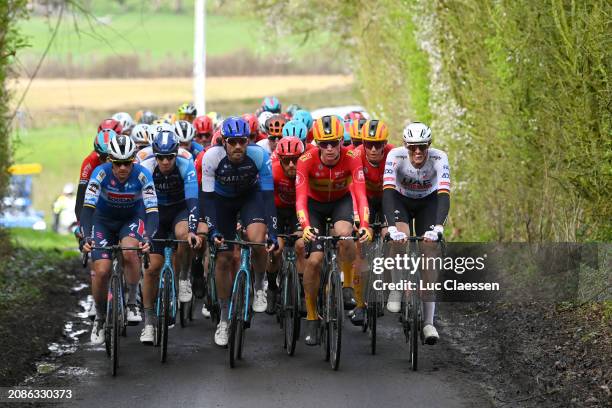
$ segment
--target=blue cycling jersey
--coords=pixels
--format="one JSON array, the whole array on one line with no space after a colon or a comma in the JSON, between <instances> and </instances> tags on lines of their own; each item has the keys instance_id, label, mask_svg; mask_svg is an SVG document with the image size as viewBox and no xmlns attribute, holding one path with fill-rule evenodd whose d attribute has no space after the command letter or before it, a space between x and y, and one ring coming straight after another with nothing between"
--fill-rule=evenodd
<instances>
[{"instance_id":1,"label":"blue cycling jersey","mask_svg":"<svg viewBox=\"0 0 612 408\"><path fill-rule=\"evenodd\" d=\"M274 205L274 186L271 167L270 155L257 145L247 145L244 159L239 163L232 163L227 156L225 147L219 146L212 147L207 150L202 159L202 189L203 195L201 202L204 206L201 213L206 215L212 229L216 223L216 213L213 201L216 194L227 198L242 197L254 194L259 194L263 195L268 231L270 235L276 236L276 209ZM226 222L233 222L236 220L222 220Z\"/></svg>"},{"instance_id":2,"label":"blue cycling jersey","mask_svg":"<svg viewBox=\"0 0 612 408\"><path fill-rule=\"evenodd\" d=\"M184 203L189 211L189 228L190 232L196 232L199 215L198 198L198 184L194 164L192 160L179 156L176 159L175 165L169 174L164 175L159 168L156 158L153 156L143 161L142 166L151 172L156 190L158 203L161 210L165 207L173 206Z\"/></svg>"},{"instance_id":3,"label":"blue cycling jersey","mask_svg":"<svg viewBox=\"0 0 612 408\"><path fill-rule=\"evenodd\" d=\"M204 150L204 146L194 141L192 141L189 147L189 149L187 149L192 155L193 160L195 160L200 152Z\"/></svg>"},{"instance_id":4,"label":"blue cycling jersey","mask_svg":"<svg viewBox=\"0 0 612 408\"><path fill-rule=\"evenodd\" d=\"M122 183L113 175L111 163L104 163L96 168L92 174L89 182L86 191L81 219L81 223L85 236L89 236L91 232L93 214L111 219L122 219L128 220L141 213L143 208L146 213L145 230L151 238L157 229L158 218L157 197L151 173L145 168L138 164L134 164L128 179Z\"/></svg>"}]
</instances>

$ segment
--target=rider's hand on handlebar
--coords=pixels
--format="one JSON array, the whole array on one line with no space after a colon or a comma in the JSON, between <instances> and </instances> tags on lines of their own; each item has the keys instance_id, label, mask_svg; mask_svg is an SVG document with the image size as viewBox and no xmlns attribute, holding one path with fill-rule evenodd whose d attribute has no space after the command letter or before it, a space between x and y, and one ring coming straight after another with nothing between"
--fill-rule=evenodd
<instances>
[{"instance_id":1,"label":"rider's hand on handlebar","mask_svg":"<svg viewBox=\"0 0 612 408\"><path fill-rule=\"evenodd\" d=\"M91 252L93 245L93 239L89 237L85 239L82 248L83 252L87 253Z\"/></svg>"},{"instance_id":2,"label":"rider's hand on handlebar","mask_svg":"<svg viewBox=\"0 0 612 408\"><path fill-rule=\"evenodd\" d=\"M188 238L189 243L192 249L199 249L202 245L202 238L196 234L192 232L190 232Z\"/></svg>"},{"instance_id":3,"label":"rider's hand on handlebar","mask_svg":"<svg viewBox=\"0 0 612 408\"><path fill-rule=\"evenodd\" d=\"M222 245L224 241L224 239L223 234L222 234L218 232L214 232L210 235L210 239L213 241L214 245L218 247Z\"/></svg>"},{"instance_id":4,"label":"rider's hand on handlebar","mask_svg":"<svg viewBox=\"0 0 612 408\"><path fill-rule=\"evenodd\" d=\"M397 227L391 225L388 229L388 233L390 238L394 241L398 241L403 242L407 239L407 237L405 233L397 230Z\"/></svg>"},{"instance_id":5,"label":"rider's hand on handlebar","mask_svg":"<svg viewBox=\"0 0 612 408\"><path fill-rule=\"evenodd\" d=\"M315 228L311 226L308 226L304 228L303 232L303 236L302 236L305 242L310 242L315 240L317 236L318 232L319 231Z\"/></svg>"},{"instance_id":6,"label":"rider's hand on handlebar","mask_svg":"<svg viewBox=\"0 0 612 408\"><path fill-rule=\"evenodd\" d=\"M151 245L150 241L148 237L143 237L143 239L140 243L139 241L139 246L141 249L142 253L149 253L150 249L151 249Z\"/></svg>"},{"instance_id":7,"label":"rider's hand on handlebar","mask_svg":"<svg viewBox=\"0 0 612 408\"><path fill-rule=\"evenodd\" d=\"M368 242L372 240L372 233L370 229L364 227L360 227L359 230L359 241L360 243L364 243Z\"/></svg>"},{"instance_id":8,"label":"rider's hand on handlebar","mask_svg":"<svg viewBox=\"0 0 612 408\"><path fill-rule=\"evenodd\" d=\"M434 226L431 226L432 230L428 231L425 232L423 236L424 241L429 242L435 242L439 240L439 239L442 235L444 230L442 225L438 225Z\"/></svg>"},{"instance_id":9,"label":"rider's hand on handlebar","mask_svg":"<svg viewBox=\"0 0 612 408\"><path fill-rule=\"evenodd\" d=\"M279 249L278 239L274 236L269 236L266 242L266 250L269 254L270 253Z\"/></svg>"}]
</instances>

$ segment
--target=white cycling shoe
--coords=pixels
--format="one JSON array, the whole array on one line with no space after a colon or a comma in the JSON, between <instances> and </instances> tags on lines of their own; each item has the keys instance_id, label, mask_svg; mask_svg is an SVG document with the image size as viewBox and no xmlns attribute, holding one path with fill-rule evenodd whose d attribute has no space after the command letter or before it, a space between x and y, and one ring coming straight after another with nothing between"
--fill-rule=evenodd
<instances>
[{"instance_id":1,"label":"white cycling shoe","mask_svg":"<svg viewBox=\"0 0 612 408\"><path fill-rule=\"evenodd\" d=\"M228 343L228 323L223 321L222 321L218 324L214 337L214 341L216 345L222 347L226 347Z\"/></svg>"},{"instance_id":2,"label":"white cycling shoe","mask_svg":"<svg viewBox=\"0 0 612 408\"><path fill-rule=\"evenodd\" d=\"M203 304L201 312L204 317L206 318L210 318L211 316L211 314L209 310L207 309L205 304Z\"/></svg>"},{"instance_id":3,"label":"white cycling shoe","mask_svg":"<svg viewBox=\"0 0 612 408\"><path fill-rule=\"evenodd\" d=\"M93 321L94 319L95 321L96 313L96 309L95 302L92 302L90 307L87 313L88 318Z\"/></svg>"},{"instance_id":4,"label":"white cycling shoe","mask_svg":"<svg viewBox=\"0 0 612 408\"><path fill-rule=\"evenodd\" d=\"M253 310L258 313L265 312L267 308L267 300L265 292L262 290L258 290L255 295L255 299L253 303Z\"/></svg>"},{"instance_id":5,"label":"white cycling shoe","mask_svg":"<svg viewBox=\"0 0 612 408\"><path fill-rule=\"evenodd\" d=\"M152 344L154 343L155 333L155 329L153 325L145 325L145 326L141 332L140 338L140 342L144 344Z\"/></svg>"},{"instance_id":6,"label":"white cycling shoe","mask_svg":"<svg viewBox=\"0 0 612 408\"><path fill-rule=\"evenodd\" d=\"M136 325L142 321L142 315L139 306L134 304L128 304L127 307L127 318L128 324L132 325Z\"/></svg>"},{"instance_id":7,"label":"white cycling shoe","mask_svg":"<svg viewBox=\"0 0 612 408\"><path fill-rule=\"evenodd\" d=\"M192 291L191 282L188 280L179 280L179 301L182 302L190 302L192 298Z\"/></svg>"},{"instance_id":8,"label":"white cycling shoe","mask_svg":"<svg viewBox=\"0 0 612 408\"><path fill-rule=\"evenodd\" d=\"M387 310L392 313L398 313L401 309L401 305L402 293L397 290L394 290L390 291L389 296L387 302Z\"/></svg>"},{"instance_id":9,"label":"white cycling shoe","mask_svg":"<svg viewBox=\"0 0 612 408\"><path fill-rule=\"evenodd\" d=\"M439 336L438 333L436 329L433 325L428 325L423 326L423 334L425 341L426 344L430 345L434 345L439 340Z\"/></svg>"},{"instance_id":10,"label":"white cycling shoe","mask_svg":"<svg viewBox=\"0 0 612 408\"><path fill-rule=\"evenodd\" d=\"M90 339L91 344L96 345L101 345L105 343L104 329L105 323L104 319L96 319L94 321Z\"/></svg>"}]
</instances>

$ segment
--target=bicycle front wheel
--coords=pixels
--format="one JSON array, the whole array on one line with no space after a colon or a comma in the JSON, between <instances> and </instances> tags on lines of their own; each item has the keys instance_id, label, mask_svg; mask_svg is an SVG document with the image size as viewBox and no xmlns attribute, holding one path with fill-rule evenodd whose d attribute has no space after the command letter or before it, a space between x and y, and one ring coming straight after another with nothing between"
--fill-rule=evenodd
<instances>
[{"instance_id":1,"label":"bicycle front wheel","mask_svg":"<svg viewBox=\"0 0 612 408\"><path fill-rule=\"evenodd\" d=\"M286 351L289 356L293 356L295 352L298 337L299 337L301 319L299 309L300 302L299 295L299 280L295 266L295 265L291 264L287 266L285 278L283 306L283 314Z\"/></svg>"},{"instance_id":2,"label":"bicycle front wheel","mask_svg":"<svg viewBox=\"0 0 612 408\"><path fill-rule=\"evenodd\" d=\"M342 292L342 285L338 271L336 270L332 272L330 279L330 289L328 292L329 318L328 323L330 358L331 366L333 370L338 370L340 361L342 334L342 328L344 312L344 308Z\"/></svg>"},{"instance_id":3,"label":"bicycle front wheel","mask_svg":"<svg viewBox=\"0 0 612 408\"><path fill-rule=\"evenodd\" d=\"M171 281L170 270L164 271L163 280L162 292L160 295L160 306L159 310L160 314L158 317L158 330L160 333L160 360L163 364L167 360L168 335L170 316L170 303Z\"/></svg>"},{"instance_id":4,"label":"bicycle front wheel","mask_svg":"<svg viewBox=\"0 0 612 408\"><path fill-rule=\"evenodd\" d=\"M411 313L410 320L411 331L410 336L410 357L411 367L413 371L417 371L418 367L418 349L420 325L419 318L420 320L420 313L418 312L420 300L418 295L416 291L410 291L410 309Z\"/></svg>"},{"instance_id":5,"label":"bicycle front wheel","mask_svg":"<svg viewBox=\"0 0 612 408\"><path fill-rule=\"evenodd\" d=\"M122 312L120 309L120 284L118 276L111 276L111 312L112 310L111 317L110 341L111 361L111 371L113 376L116 376L118 365L118 357L120 333L121 329L120 324L121 320L119 316Z\"/></svg>"},{"instance_id":6,"label":"bicycle front wheel","mask_svg":"<svg viewBox=\"0 0 612 408\"><path fill-rule=\"evenodd\" d=\"M242 272L239 272L236 277L237 282L235 284L231 299L231 313L229 317L230 321L228 342L229 346L229 361L231 369L235 367L236 360L241 358L244 330L244 315L245 301L244 297L246 281L246 274Z\"/></svg>"}]
</instances>

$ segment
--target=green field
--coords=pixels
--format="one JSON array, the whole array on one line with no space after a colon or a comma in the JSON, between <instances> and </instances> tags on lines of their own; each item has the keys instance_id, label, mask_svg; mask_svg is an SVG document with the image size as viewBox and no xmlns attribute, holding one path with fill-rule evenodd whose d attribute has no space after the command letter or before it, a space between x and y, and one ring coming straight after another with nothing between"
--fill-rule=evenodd
<instances>
[{"instance_id":1,"label":"green field","mask_svg":"<svg viewBox=\"0 0 612 408\"><path fill-rule=\"evenodd\" d=\"M20 228L9 229L11 239L15 245L31 249L52 250L58 250L63 253L66 257L76 256L77 243L73 235L63 235L57 234L51 231L35 231L30 229Z\"/></svg>"},{"instance_id":2,"label":"green field","mask_svg":"<svg viewBox=\"0 0 612 408\"><path fill-rule=\"evenodd\" d=\"M194 34L193 11L191 7L186 14L177 14L166 12L155 13L134 11L110 14L113 10L99 9L105 14L95 14L100 20L64 16L57 37L50 50L48 58L53 60L70 61L79 64L89 65L106 57L116 55L139 55L146 61L158 63L174 59L191 60L193 53L193 40ZM206 18L206 31L207 55L212 56L226 55L242 50L249 50L252 54L265 55L284 53L296 57L316 50L329 41L328 34L311 37L305 46L301 46L301 38L293 36L283 37L279 44L273 43L274 35L266 35L267 30L259 20L237 16L208 14ZM55 25L56 18L34 16L21 24L22 32L27 36L30 46L19 54L26 57L37 57L43 54Z\"/></svg>"}]
</instances>

